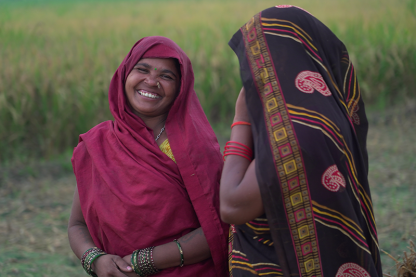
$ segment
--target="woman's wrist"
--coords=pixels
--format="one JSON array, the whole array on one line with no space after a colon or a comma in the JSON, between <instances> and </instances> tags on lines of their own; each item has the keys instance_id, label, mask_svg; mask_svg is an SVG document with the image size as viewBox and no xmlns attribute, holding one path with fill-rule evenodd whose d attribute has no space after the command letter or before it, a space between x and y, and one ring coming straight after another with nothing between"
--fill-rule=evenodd
<instances>
[{"instance_id":1,"label":"woman's wrist","mask_svg":"<svg viewBox=\"0 0 416 277\"><path fill-rule=\"evenodd\" d=\"M251 149L253 149L253 143L251 127L250 125L234 125L232 129L230 137L230 141L235 141L241 143L245 145Z\"/></svg>"},{"instance_id":2,"label":"woman's wrist","mask_svg":"<svg viewBox=\"0 0 416 277\"><path fill-rule=\"evenodd\" d=\"M153 251L153 257L155 265L158 269L162 270L167 268L180 266L181 259L180 256L176 243L172 241L163 245L156 246Z\"/></svg>"},{"instance_id":3,"label":"woman's wrist","mask_svg":"<svg viewBox=\"0 0 416 277\"><path fill-rule=\"evenodd\" d=\"M93 247L88 249L83 253L83 254L81 258L81 263L86 273L92 276L96 276L95 272L94 274L95 263L98 258L106 254L105 252L97 247Z\"/></svg>"},{"instance_id":4,"label":"woman's wrist","mask_svg":"<svg viewBox=\"0 0 416 277\"><path fill-rule=\"evenodd\" d=\"M155 265L153 257L153 251L155 247L153 246L154 247L149 247L142 249L135 250L131 255L131 265L133 270L137 275L142 276L147 276L155 274L159 272L159 270Z\"/></svg>"},{"instance_id":5,"label":"woman's wrist","mask_svg":"<svg viewBox=\"0 0 416 277\"><path fill-rule=\"evenodd\" d=\"M235 126L240 125L251 126L251 123L247 121L237 121L233 120L235 121L231 124L231 129Z\"/></svg>"},{"instance_id":6,"label":"woman's wrist","mask_svg":"<svg viewBox=\"0 0 416 277\"><path fill-rule=\"evenodd\" d=\"M164 269L172 267L183 266L183 251L182 256L178 248L177 243L175 241L162 245L154 247L147 247L149 248L135 250L130 256L130 262L134 272L140 276L146 276L154 274Z\"/></svg>"}]
</instances>

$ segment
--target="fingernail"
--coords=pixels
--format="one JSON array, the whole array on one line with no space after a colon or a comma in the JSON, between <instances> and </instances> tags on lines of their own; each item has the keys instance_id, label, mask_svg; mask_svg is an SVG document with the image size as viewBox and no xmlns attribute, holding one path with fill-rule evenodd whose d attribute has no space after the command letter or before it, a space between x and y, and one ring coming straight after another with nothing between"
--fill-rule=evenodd
<instances>
[{"instance_id":1,"label":"fingernail","mask_svg":"<svg viewBox=\"0 0 416 277\"><path fill-rule=\"evenodd\" d=\"M127 270L131 270L133 269L129 266L127 266Z\"/></svg>"}]
</instances>

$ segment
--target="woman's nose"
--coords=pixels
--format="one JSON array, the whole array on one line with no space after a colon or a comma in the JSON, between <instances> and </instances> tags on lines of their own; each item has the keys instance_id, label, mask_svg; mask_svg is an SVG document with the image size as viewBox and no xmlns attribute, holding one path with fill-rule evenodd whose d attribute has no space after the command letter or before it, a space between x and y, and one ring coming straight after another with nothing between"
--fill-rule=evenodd
<instances>
[{"instance_id":1,"label":"woman's nose","mask_svg":"<svg viewBox=\"0 0 416 277\"><path fill-rule=\"evenodd\" d=\"M158 80L157 76L149 74L146 78L145 81L149 86L157 86L158 82Z\"/></svg>"}]
</instances>

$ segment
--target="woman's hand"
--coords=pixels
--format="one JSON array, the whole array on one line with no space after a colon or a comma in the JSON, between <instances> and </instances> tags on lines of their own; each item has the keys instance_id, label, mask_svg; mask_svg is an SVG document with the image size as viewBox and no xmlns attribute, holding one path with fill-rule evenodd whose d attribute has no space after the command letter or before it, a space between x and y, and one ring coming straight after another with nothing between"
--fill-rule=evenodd
<instances>
[{"instance_id":1,"label":"woman's hand","mask_svg":"<svg viewBox=\"0 0 416 277\"><path fill-rule=\"evenodd\" d=\"M130 277L137 277L137 275L133 270L131 266L131 257L132 255L130 254L125 256L124 255L123 259L129 266L131 269L132 270L128 272L121 269L122 272L123 270L123 273Z\"/></svg>"},{"instance_id":2,"label":"woman's hand","mask_svg":"<svg viewBox=\"0 0 416 277\"><path fill-rule=\"evenodd\" d=\"M246 99L245 90L243 86L242 89L241 89L238 97L236 102L235 111L234 122L239 121L241 121L250 122L249 115L246 103Z\"/></svg>"},{"instance_id":3,"label":"woman's hand","mask_svg":"<svg viewBox=\"0 0 416 277\"><path fill-rule=\"evenodd\" d=\"M127 261L119 256L115 255L106 254L97 258L93 263L92 267L94 271L97 275L99 277L137 277L137 276L132 269L130 265L130 261L126 262Z\"/></svg>"},{"instance_id":4,"label":"woman's hand","mask_svg":"<svg viewBox=\"0 0 416 277\"><path fill-rule=\"evenodd\" d=\"M131 263L131 258L132 254L130 254L123 257L123 259L124 261L130 265Z\"/></svg>"},{"instance_id":5,"label":"woman's hand","mask_svg":"<svg viewBox=\"0 0 416 277\"><path fill-rule=\"evenodd\" d=\"M68 235L71 248L79 259L81 259L84 252L88 249L95 246L87 227L82 213L78 191L78 189L75 189L72 208L68 226ZM107 254L97 258L91 266L94 272L100 277L137 277L130 266L130 262L124 261L121 257L114 255Z\"/></svg>"}]
</instances>

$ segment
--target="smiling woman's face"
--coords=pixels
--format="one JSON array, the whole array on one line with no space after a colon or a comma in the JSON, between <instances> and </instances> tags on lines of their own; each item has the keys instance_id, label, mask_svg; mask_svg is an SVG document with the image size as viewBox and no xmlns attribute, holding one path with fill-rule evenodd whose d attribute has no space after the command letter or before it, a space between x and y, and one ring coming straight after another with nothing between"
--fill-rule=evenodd
<instances>
[{"instance_id":1,"label":"smiling woman's face","mask_svg":"<svg viewBox=\"0 0 416 277\"><path fill-rule=\"evenodd\" d=\"M177 68L175 59L171 58L145 58L138 61L126 79L125 90L128 101L133 112L141 118L148 118L155 117L167 114L179 90L180 82L180 73Z\"/></svg>"}]
</instances>

